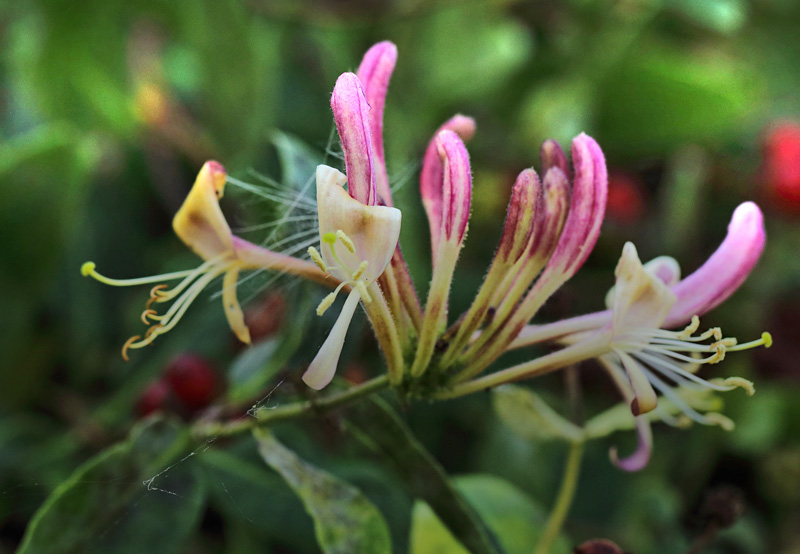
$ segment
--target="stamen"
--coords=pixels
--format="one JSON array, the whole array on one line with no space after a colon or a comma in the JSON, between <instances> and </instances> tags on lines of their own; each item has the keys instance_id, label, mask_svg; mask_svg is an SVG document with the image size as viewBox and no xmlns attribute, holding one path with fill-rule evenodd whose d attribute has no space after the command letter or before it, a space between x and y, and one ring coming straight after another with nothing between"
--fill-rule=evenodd
<instances>
[{"instance_id":1,"label":"stamen","mask_svg":"<svg viewBox=\"0 0 800 554\"><path fill-rule=\"evenodd\" d=\"M321 301L317 308L316 312L318 316L322 316L328 308L332 305L341 289L348 283L342 282L330 293Z\"/></svg>"},{"instance_id":2,"label":"stamen","mask_svg":"<svg viewBox=\"0 0 800 554\"><path fill-rule=\"evenodd\" d=\"M307 251L312 260L324 273L328 273L328 269L322 257L316 248L311 245L307 250Z\"/></svg>"},{"instance_id":3,"label":"stamen","mask_svg":"<svg viewBox=\"0 0 800 554\"><path fill-rule=\"evenodd\" d=\"M351 253L355 253L355 246L353 242L345 232L341 230L337 230L336 233L337 238L340 240Z\"/></svg>"},{"instance_id":4,"label":"stamen","mask_svg":"<svg viewBox=\"0 0 800 554\"><path fill-rule=\"evenodd\" d=\"M146 325L149 325L150 323L147 318L157 314L156 310L151 309L150 310L149 307L143 311L140 318L142 322Z\"/></svg>"},{"instance_id":5,"label":"stamen","mask_svg":"<svg viewBox=\"0 0 800 554\"><path fill-rule=\"evenodd\" d=\"M706 425L719 425L727 430L726 425L733 425L732 421L718 413L711 413L701 414L693 408L682 398L678 394L675 390L660 379L647 369L643 368L648 380L674 405L683 412L686 416L699 423Z\"/></svg>"},{"instance_id":6,"label":"stamen","mask_svg":"<svg viewBox=\"0 0 800 554\"><path fill-rule=\"evenodd\" d=\"M130 361L128 356L127 351L131 346L133 344L141 338L141 336L137 335L128 339L123 345L121 351L122 356L125 361Z\"/></svg>"},{"instance_id":7,"label":"stamen","mask_svg":"<svg viewBox=\"0 0 800 554\"><path fill-rule=\"evenodd\" d=\"M191 274L194 270L183 271L163 274L155 276L133 279L126 279L122 280L109 278L100 274L95 270L96 266L94 262L89 261L84 263L81 267L81 274L84 276L89 276L102 283L113 286L133 286L152 283L162 281L183 278Z\"/></svg>"},{"instance_id":8,"label":"stamen","mask_svg":"<svg viewBox=\"0 0 800 554\"><path fill-rule=\"evenodd\" d=\"M723 379L714 379L709 382L711 383L718 384L721 390L732 390L736 388L743 388L749 397L755 395L755 391L754 383L746 379L739 377L730 377Z\"/></svg>"},{"instance_id":9,"label":"stamen","mask_svg":"<svg viewBox=\"0 0 800 554\"><path fill-rule=\"evenodd\" d=\"M366 270L368 266L368 261L364 260L365 261L362 261L355 273L352 275L352 279L355 281L359 280L360 278Z\"/></svg>"},{"instance_id":10,"label":"stamen","mask_svg":"<svg viewBox=\"0 0 800 554\"><path fill-rule=\"evenodd\" d=\"M691 320L690 324L680 332L678 333L677 338L682 339L690 337L696 332L700 324L700 320L698 316L694 315Z\"/></svg>"}]
</instances>

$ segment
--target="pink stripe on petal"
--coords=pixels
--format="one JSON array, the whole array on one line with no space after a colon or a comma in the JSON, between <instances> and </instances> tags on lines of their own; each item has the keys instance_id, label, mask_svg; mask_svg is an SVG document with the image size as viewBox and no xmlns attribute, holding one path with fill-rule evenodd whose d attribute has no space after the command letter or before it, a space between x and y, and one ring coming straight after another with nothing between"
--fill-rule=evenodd
<instances>
[{"instance_id":1,"label":"pink stripe on petal","mask_svg":"<svg viewBox=\"0 0 800 554\"><path fill-rule=\"evenodd\" d=\"M467 141L474 135L475 129L474 119L461 115L456 115L442 125L429 143L424 156L420 178L420 190L423 203L429 222L433 257L435 261L441 228L443 193L443 170L436 144L436 138L441 131L450 130L459 135L463 141Z\"/></svg>"},{"instance_id":2,"label":"pink stripe on petal","mask_svg":"<svg viewBox=\"0 0 800 554\"><path fill-rule=\"evenodd\" d=\"M357 75L362 84L370 108L369 121L374 157L376 189L384 204L391 206L392 202L385 162L383 135L383 119L385 103L389 82L397 60L397 47L389 41L383 41L373 46L366 52L358 69Z\"/></svg>"},{"instance_id":3,"label":"pink stripe on petal","mask_svg":"<svg viewBox=\"0 0 800 554\"><path fill-rule=\"evenodd\" d=\"M764 248L766 237L761 210L753 202L746 202L737 207L732 216L726 237L717 249L700 268L682 280L671 289L679 298L664 322L664 327L677 327L687 322L695 315L701 315L715 307L729 297L745 280L756 264Z\"/></svg>"},{"instance_id":4,"label":"pink stripe on petal","mask_svg":"<svg viewBox=\"0 0 800 554\"><path fill-rule=\"evenodd\" d=\"M439 133L436 140L438 153L443 167L442 229L446 240L461 242L465 234L470 213L472 185L471 172L468 153L463 142L455 132L448 130L444 130Z\"/></svg>"},{"instance_id":5,"label":"pink stripe on petal","mask_svg":"<svg viewBox=\"0 0 800 554\"><path fill-rule=\"evenodd\" d=\"M369 115L369 106L358 77L352 73L344 73L338 78L332 95L331 104L344 155L349 194L364 205L376 205L375 173Z\"/></svg>"}]
</instances>

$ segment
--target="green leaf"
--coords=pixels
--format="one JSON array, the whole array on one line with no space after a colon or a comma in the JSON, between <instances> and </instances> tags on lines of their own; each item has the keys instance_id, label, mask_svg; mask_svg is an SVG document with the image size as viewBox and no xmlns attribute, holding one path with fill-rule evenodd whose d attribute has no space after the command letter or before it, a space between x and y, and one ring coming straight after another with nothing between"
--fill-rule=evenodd
<instances>
[{"instance_id":1,"label":"green leaf","mask_svg":"<svg viewBox=\"0 0 800 554\"><path fill-rule=\"evenodd\" d=\"M427 450L417 440L406 425L386 402L377 397L352 407L348 413L348 426L355 436L371 448L385 457L388 464L394 468L414 496L426 502L464 547L474 554L500 554L502 550L480 517L453 485L444 470Z\"/></svg>"},{"instance_id":2,"label":"green leaf","mask_svg":"<svg viewBox=\"0 0 800 554\"><path fill-rule=\"evenodd\" d=\"M524 493L505 480L489 475L470 475L454 478L455 486L467 499L498 537L504 549L510 554L529 554L534 551L546 522L546 512ZM413 511L410 554L466 554L467 552L457 541L425 503L418 502ZM562 536L555 542L550 554L569 553L569 542Z\"/></svg>"},{"instance_id":3,"label":"green leaf","mask_svg":"<svg viewBox=\"0 0 800 554\"><path fill-rule=\"evenodd\" d=\"M267 464L280 474L300 498L314 521L317 539L324 552L348 554L357 552L366 554L391 552L391 539L388 527L383 517L370 501L356 488L321 470L301 460L298 456L275 439L267 430L255 430L254 434L258 442L259 452Z\"/></svg>"},{"instance_id":4,"label":"green leaf","mask_svg":"<svg viewBox=\"0 0 800 554\"><path fill-rule=\"evenodd\" d=\"M103 553L164 554L175 552L197 523L204 503L204 491L192 474L179 465L164 472L171 462L186 449L188 434L176 425L165 420L149 419L133 429L127 440L110 448L86 462L55 490L37 512L27 530L19 554Z\"/></svg>"},{"instance_id":5,"label":"green leaf","mask_svg":"<svg viewBox=\"0 0 800 554\"><path fill-rule=\"evenodd\" d=\"M520 386L506 385L492 390L493 406L500 419L516 433L524 438L531 440L546 440L559 439L573 442L582 440L583 433L582 429L556 413L547 403L529 389Z\"/></svg>"}]
</instances>

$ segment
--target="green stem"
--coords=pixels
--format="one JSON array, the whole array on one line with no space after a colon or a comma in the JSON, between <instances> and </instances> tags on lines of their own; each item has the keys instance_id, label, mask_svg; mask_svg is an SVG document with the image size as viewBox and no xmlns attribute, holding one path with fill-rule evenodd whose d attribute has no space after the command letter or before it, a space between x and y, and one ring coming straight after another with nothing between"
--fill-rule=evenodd
<instances>
[{"instance_id":1,"label":"green stem","mask_svg":"<svg viewBox=\"0 0 800 554\"><path fill-rule=\"evenodd\" d=\"M583 442L577 441L571 444L564 474L556 502L548 520L545 528L535 550L535 554L547 554L558 535L565 520L573 499L580 471L580 466L583 450Z\"/></svg>"},{"instance_id":2,"label":"green stem","mask_svg":"<svg viewBox=\"0 0 800 554\"><path fill-rule=\"evenodd\" d=\"M210 424L206 423L196 427L193 432L195 436L202 439L210 438L222 435L227 436L245 433L256 427L268 426L276 422L315 415L355 401L367 395L387 388L390 384L388 375L382 375L348 389L325 397L293 403L271 409L261 409L257 411L255 417L245 417L229 422L215 422Z\"/></svg>"}]
</instances>

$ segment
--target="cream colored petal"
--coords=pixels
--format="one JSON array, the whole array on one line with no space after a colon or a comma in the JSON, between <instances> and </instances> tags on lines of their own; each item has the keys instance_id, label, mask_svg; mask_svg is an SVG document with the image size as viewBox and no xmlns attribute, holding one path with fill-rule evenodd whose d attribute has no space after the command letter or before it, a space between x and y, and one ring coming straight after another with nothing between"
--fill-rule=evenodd
<instances>
[{"instance_id":1,"label":"cream colored petal","mask_svg":"<svg viewBox=\"0 0 800 554\"><path fill-rule=\"evenodd\" d=\"M613 316L613 327L615 333L622 332L626 329L656 329L660 327L676 300L675 296L662 280L645 270L632 243L628 242L624 246L622 255L615 270L616 281L612 304Z\"/></svg>"},{"instance_id":2,"label":"cream colored petal","mask_svg":"<svg viewBox=\"0 0 800 554\"><path fill-rule=\"evenodd\" d=\"M329 384L335 373L348 328L360 298L360 294L357 289L353 289L348 296L337 320L316 356L302 377L303 380L309 387L320 390Z\"/></svg>"},{"instance_id":3,"label":"cream colored petal","mask_svg":"<svg viewBox=\"0 0 800 554\"><path fill-rule=\"evenodd\" d=\"M226 172L218 162L210 161L205 163L187 197L173 219L173 229L182 241L204 259L209 260L227 252L233 252L232 233L219 206L219 200L223 195L226 178Z\"/></svg>"},{"instance_id":4,"label":"cream colored petal","mask_svg":"<svg viewBox=\"0 0 800 554\"><path fill-rule=\"evenodd\" d=\"M244 317L243 312L237 298L236 289L239 273L239 268L236 266L226 272L223 279L223 289L222 294L223 304L227 320L232 330L241 341L247 344L251 344L251 339L249 330L244 321Z\"/></svg>"},{"instance_id":5,"label":"cream colored petal","mask_svg":"<svg viewBox=\"0 0 800 554\"><path fill-rule=\"evenodd\" d=\"M374 281L381 275L391 259L398 242L401 223L401 214L398 209L385 206L367 206L352 198L343 188L346 178L342 173L331 167L319 165L316 172L318 213L322 256L334 276L342 280L351 279L349 275L335 268L339 265L333 255L330 245L323 240L324 235L342 230L352 241L355 252L351 252L339 241L335 246L337 256L351 272L355 272L363 260L369 263L365 273L368 284Z\"/></svg>"}]
</instances>

